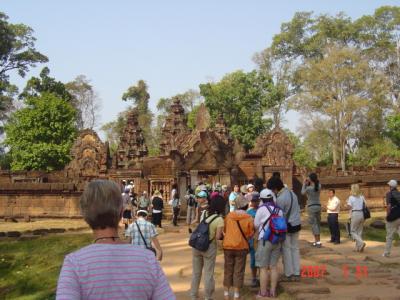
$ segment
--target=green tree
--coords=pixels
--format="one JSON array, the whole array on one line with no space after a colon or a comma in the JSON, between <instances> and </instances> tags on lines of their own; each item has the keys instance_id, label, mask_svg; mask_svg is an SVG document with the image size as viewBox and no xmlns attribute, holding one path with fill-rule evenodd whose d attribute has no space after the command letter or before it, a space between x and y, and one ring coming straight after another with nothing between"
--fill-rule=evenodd
<instances>
[{"instance_id":1,"label":"green tree","mask_svg":"<svg viewBox=\"0 0 400 300\"><path fill-rule=\"evenodd\" d=\"M69 103L53 94L44 92L39 96L29 97L25 99L26 106L12 114L10 120L6 126L6 138L5 143L9 147L12 158L11 166L12 170L44 170L49 171L62 169L70 160L70 149L76 137L75 116L75 110Z\"/></svg>"},{"instance_id":2,"label":"green tree","mask_svg":"<svg viewBox=\"0 0 400 300\"><path fill-rule=\"evenodd\" d=\"M393 143L399 147L400 147L400 114L396 114L396 115L389 116L387 119L386 128L386 136L390 138Z\"/></svg>"},{"instance_id":3,"label":"green tree","mask_svg":"<svg viewBox=\"0 0 400 300\"><path fill-rule=\"evenodd\" d=\"M39 96L43 93L51 93L60 98L64 100L73 104L74 98L72 94L68 91L65 84L60 81L58 81L54 78L49 76L50 72L49 67L44 67L40 73L39 78L35 77L29 79L23 91L20 95L20 98L23 99L30 97L34 97Z\"/></svg>"},{"instance_id":4,"label":"green tree","mask_svg":"<svg viewBox=\"0 0 400 300\"><path fill-rule=\"evenodd\" d=\"M340 163L343 170L345 170L346 162L346 154L353 123L356 115L362 113L365 108L369 106L370 102L377 99L384 104L385 90L385 79L370 68L368 62L358 50L345 47L338 47L334 45L327 48L324 54L324 58L318 60L312 59L306 60L305 64L297 71L296 78L296 82L299 87L299 92L294 98L293 105L299 110L306 113L314 113L319 114L327 118L330 123L330 130L332 138L332 146L333 162L336 166L340 154Z\"/></svg>"},{"instance_id":5,"label":"green tree","mask_svg":"<svg viewBox=\"0 0 400 300\"><path fill-rule=\"evenodd\" d=\"M16 86L11 84L9 80L9 71L15 71L22 77L24 77L31 67L35 67L37 63L43 63L48 61L47 57L39 52L35 48L35 43L36 39L33 35L33 30L29 27L23 24L13 24L8 22L8 16L0 11L0 135L3 130L4 124L13 108L13 99L17 92Z\"/></svg>"},{"instance_id":6,"label":"green tree","mask_svg":"<svg viewBox=\"0 0 400 300\"><path fill-rule=\"evenodd\" d=\"M73 97L73 105L77 110L77 127L79 130L87 128L93 129L97 125L99 116L98 112L100 107L100 101L98 96L90 82L84 75L79 75L72 81L64 85L66 89Z\"/></svg>"},{"instance_id":7,"label":"green tree","mask_svg":"<svg viewBox=\"0 0 400 300\"><path fill-rule=\"evenodd\" d=\"M205 103L213 120L217 118L219 114L222 114L233 137L237 138L248 150L253 146L256 138L271 127L271 119L264 119L264 114L270 106L269 92L272 84L272 79L264 74L256 71L246 73L242 71L238 71L225 75L218 83L208 83L200 85L200 93L205 99Z\"/></svg>"}]
</instances>

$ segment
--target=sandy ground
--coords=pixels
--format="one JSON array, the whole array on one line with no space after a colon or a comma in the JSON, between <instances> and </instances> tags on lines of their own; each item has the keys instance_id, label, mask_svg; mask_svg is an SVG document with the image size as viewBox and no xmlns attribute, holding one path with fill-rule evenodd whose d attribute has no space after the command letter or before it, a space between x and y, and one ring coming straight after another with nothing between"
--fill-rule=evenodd
<instances>
[{"instance_id":1,"label":"sandy ground","mask_svg":"<svg viewBox=\"0 0 400 300\"><path fill-rule=\"evenodd\" d=\"M307 230L302 230L300 238L301 252L301 263L304 273L300 283L281 283L281 287L286 292L282 299L355 299L359 300L366 299L372 300L385 299L400 299L400 247L394 247L390 258L382 257L384 243L367 241L367 245L363 253L353 252L354 244L351 240L343 237L341 245L335 245L324 243L322 248L313 248L308 241L312 241L312 234ZM166 228L166 232L159 237L161 243L164 250L163 268L178 299L190 299L189 294L191 275L191 249L187 244L189 235L186 228L182 226L177 229ZM222 286L223 274L223 255L218 255L216 269L216 286L215 299L223 299L223 290ZM323 277L315 278L315 274L311 274L309 279L305 266L325 266L327 271ZM245 283L249 283L249 273L247 269ZM245 299L255 299L254 295L245 297ZM279 262L280 273L283 267ZM327 241L326 236L321 242Z\"/></svg>"}]
</instances>

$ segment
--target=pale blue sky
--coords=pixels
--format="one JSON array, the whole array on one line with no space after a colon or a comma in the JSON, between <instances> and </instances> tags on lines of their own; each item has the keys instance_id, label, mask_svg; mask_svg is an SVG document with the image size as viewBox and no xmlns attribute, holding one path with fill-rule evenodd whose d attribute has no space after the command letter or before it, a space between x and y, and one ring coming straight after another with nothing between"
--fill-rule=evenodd
<instances>
[{"instance_id":1,"label":"pale blue sky","mask_svg":"<svg viewBox=\"0 0 400 300\"><path fill-rule=\"evenodd\" d=\"M34 29L37 49L49 57L49 66L52 76L66 83L82 73L89 78L102 99L101 124L113 120L128 104L121 100L121 96L126 89L140 79L144 79L148 83L151 96L150 105L153 111L159 98L171 96L191 88L198 88L198 84L213 80L219 80L224 74L240 69L248 71L255 67L251 59L253 54L269 46L273 35L279 32L281 23L290 20L296 11L310 11L333 14L343 11L353 18L373 13L376 8L385 5L400 5L400 0L395 1L383 0L334 0L294 0L266 1L208 0L196 1L182 0L154 1L148 0L136 1L66 0L62 1L46 0L0 0L0 9L10 17L10 22L27 24ZM285 126L295 131L298 121L298 115L289 113ZM21 87L31 75L37 75L43 64L29 73L26 79L20 80L13 78Z\"/></svg>"}]
</instances>

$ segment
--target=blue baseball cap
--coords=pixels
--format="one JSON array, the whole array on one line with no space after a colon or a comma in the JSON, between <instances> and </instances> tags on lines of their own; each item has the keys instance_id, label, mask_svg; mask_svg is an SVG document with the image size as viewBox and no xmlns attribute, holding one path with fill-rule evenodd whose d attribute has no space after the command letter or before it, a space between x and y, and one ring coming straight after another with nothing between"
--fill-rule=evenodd
<instances>
[{"instance_id":1,"label":"blue baseball cap","mask_svg":"<svg viewBox=\"0 0 400 300\"><path fill-rule=\"evenodd\" d=\"M196 196L199 198L207 198L207 193L204 191L200 191Z\"/></svg>"}]
</instances>

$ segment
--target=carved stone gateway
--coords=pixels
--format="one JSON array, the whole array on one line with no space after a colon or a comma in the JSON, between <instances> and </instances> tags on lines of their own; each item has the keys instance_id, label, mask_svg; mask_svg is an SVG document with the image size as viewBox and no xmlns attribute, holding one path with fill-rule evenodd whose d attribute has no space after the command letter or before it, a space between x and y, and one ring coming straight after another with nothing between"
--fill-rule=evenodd
<instances>
[{"instance_id":1,"label":"carved stone gateway","mask_svg":"<svg viewBox=\"0 0 400 300\"><path fill-rule=\"evenodd\" d=\"M78 179L95 178L105 174L110 166L110 158L108 144L105 144L101 141L96 132L90 129L81 131L72 148L71 153L72 160L71 161L66 168L67 177L79 183Z\"/></svg>"}]
</instances>

